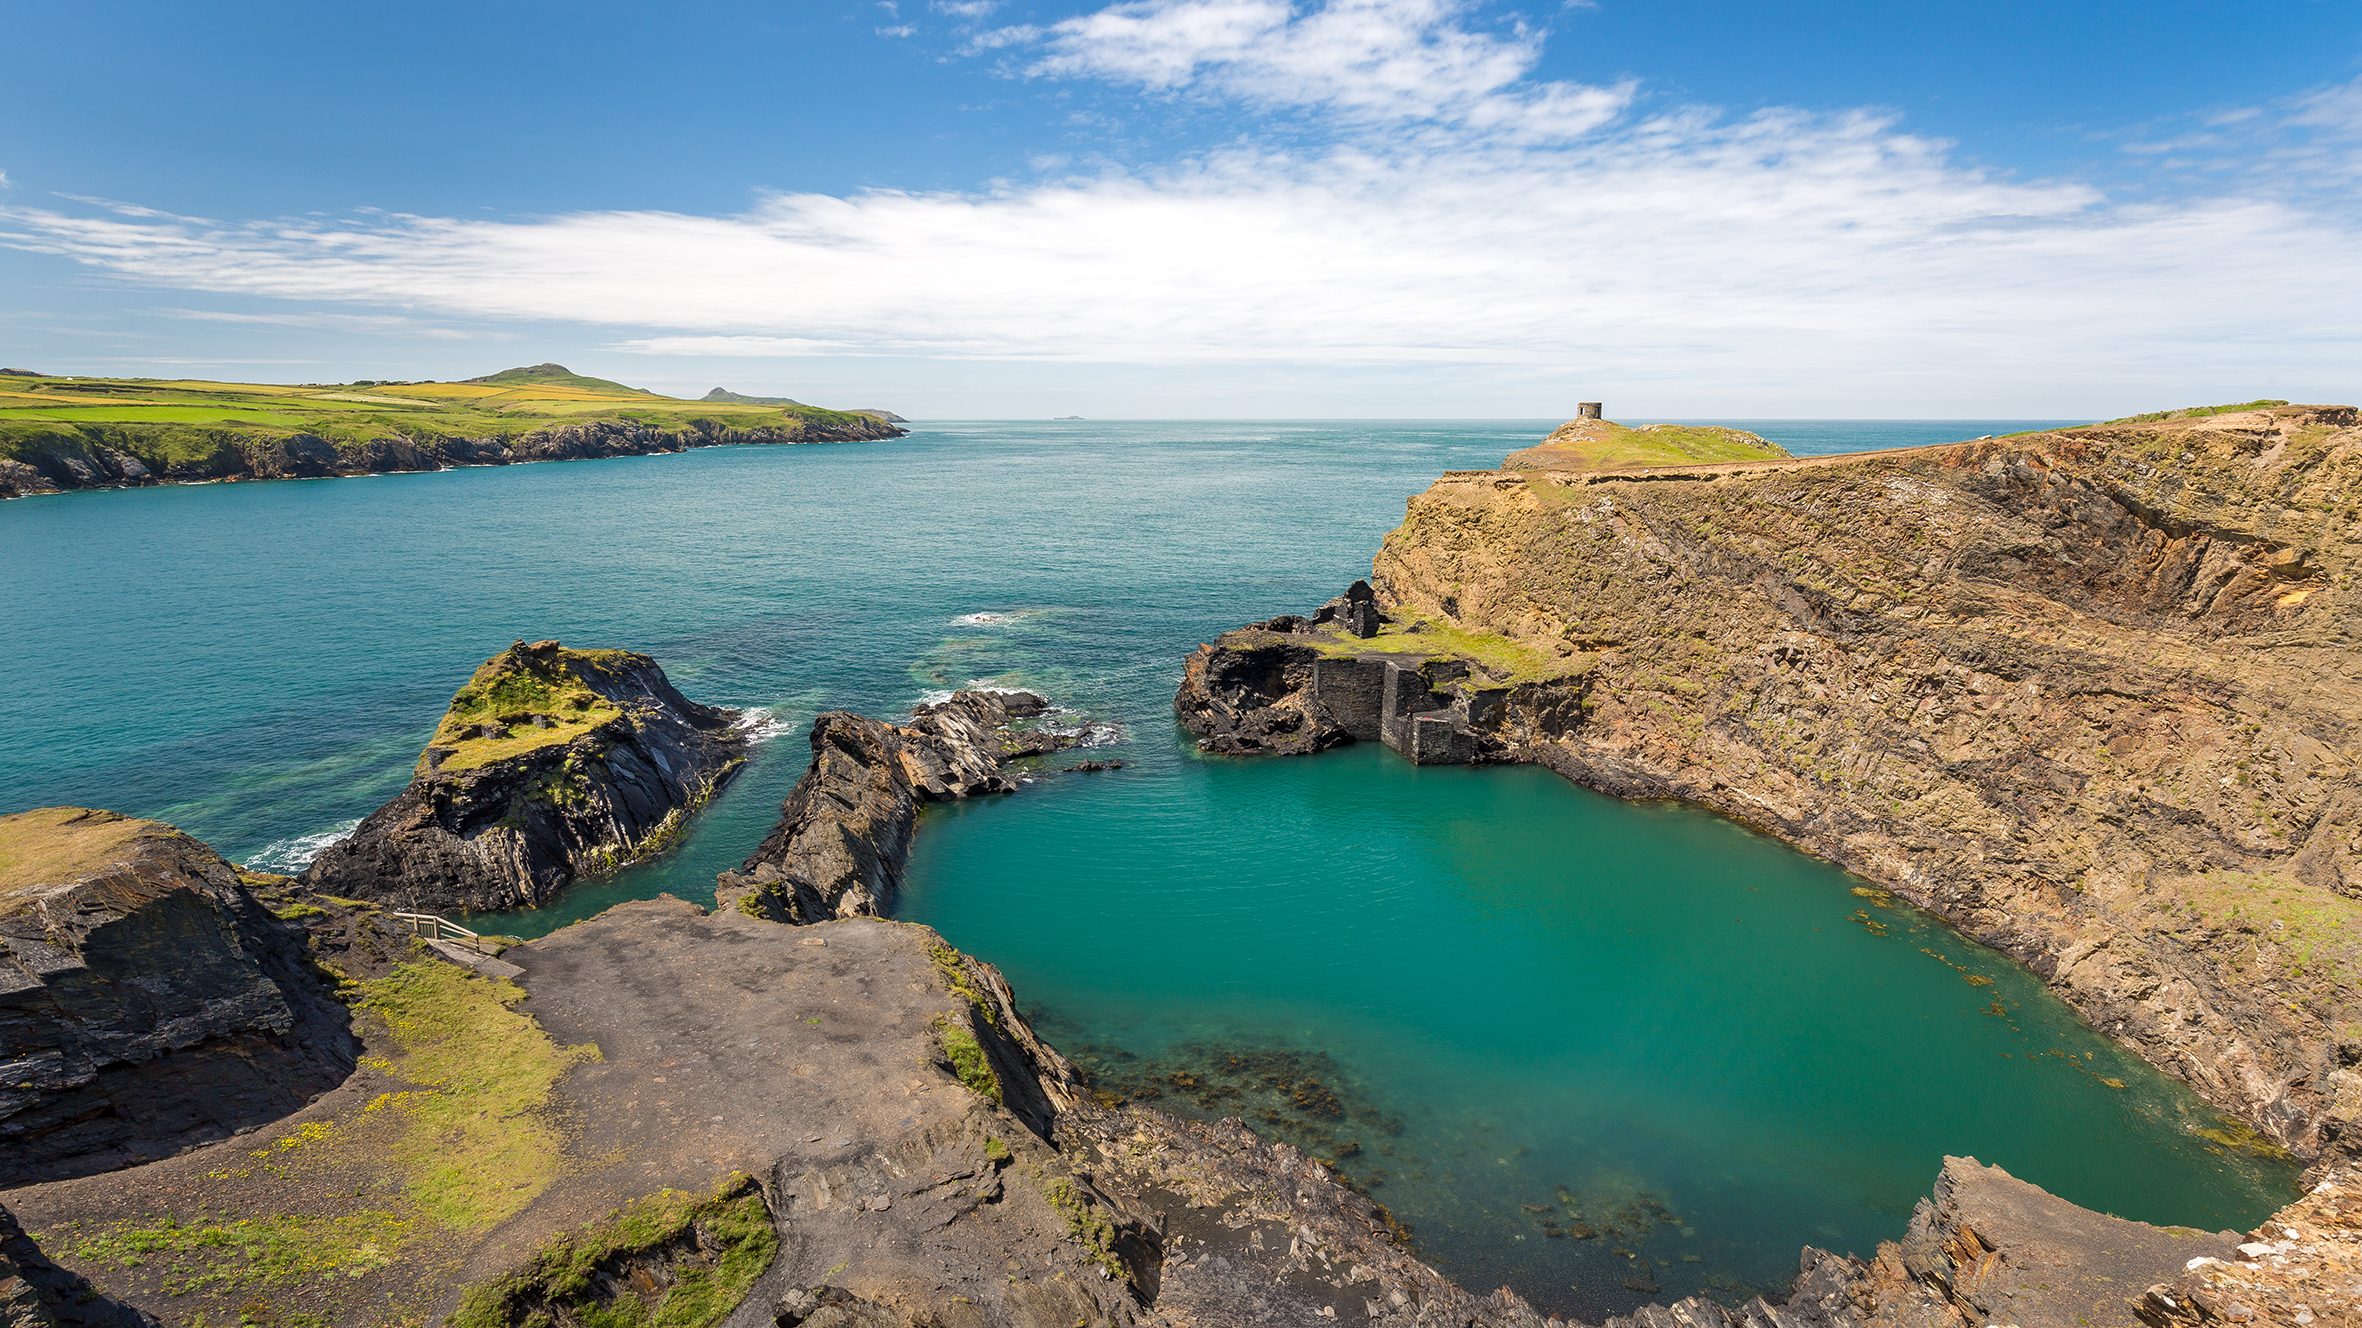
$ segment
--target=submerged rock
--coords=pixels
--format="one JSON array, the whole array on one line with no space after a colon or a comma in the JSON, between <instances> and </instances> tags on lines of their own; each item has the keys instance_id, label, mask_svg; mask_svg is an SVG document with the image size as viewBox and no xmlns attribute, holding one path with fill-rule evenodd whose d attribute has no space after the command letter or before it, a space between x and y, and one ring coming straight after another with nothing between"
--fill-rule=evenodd
<instances>
[{"instance_id":1,"label":"submerged rock","mask_svg":"<svg viewBox=\"0 0 2362 1328\"><path fill-rule=\"evenodd\" d=\"M0 817L0 1186L104 1170L167 1155L283 1115L343 1080L356 1056L344 1009L311 967L302 930L275 917L244 888L235 869L204 845L166 825L83 808L49 808Z\"/></svg>"},{"instance_id":2,"label":"submerged rock","mask_svg":"<svg viewBox=\"0 0 2362 1328\"><path fill-rule=\"evenodd\" d=\"M919 805L1014 791L1019 783L1003 768L1010 762L1084 744L1091 731L1055 728L1043 722L1052 711L1046 698L1021 690L961 690L942 702L919 706L907 724L893 724L842 711L822 713L811 728L812 764L785 801L775 829L739 868L719 876L718 903L776 921L803 923L839 916L880 915L890 910L899 893Z\"/></svg>"},{"instance_id":3,"label":"submerged rock","mask_svg":"<svg viewBox=\"0 0 2362 1328\"><path fill-rule=\"evenodd\" d=\"M604 872L662 847L743 763L749 743L733 712L687 701L651 658L627 651L571 649L543 640L515 645L486 663L456 695L405 790L312 862L304 882L321 892L427 910L479 911L538 906L581 875Z\"/></svg>"}]
</instances>

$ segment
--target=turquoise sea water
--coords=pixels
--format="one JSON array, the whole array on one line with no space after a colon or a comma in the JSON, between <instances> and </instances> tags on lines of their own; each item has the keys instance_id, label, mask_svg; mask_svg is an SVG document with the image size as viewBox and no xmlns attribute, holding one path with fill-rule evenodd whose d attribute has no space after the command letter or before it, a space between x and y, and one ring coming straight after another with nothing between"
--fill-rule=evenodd
<instances>
[{"instance_id":1,"label":"turquoise sea water","mask_svg":"<svg viewBox=\"0 0 2362 1328\"><path fill-rule=\"evenodd\" d=\"M1548 429L1535 423L945 423L888 444L704 450L686 455L390 477L65 495L0 504L0 596L14 668L0 705L0 809L75 801L173 820L238 859L283 868L397 791L449 694L483 658L518 637L646 649L697 699L768 710L779 733L672 854L499 925L531 933L658 890L698 899L763 836L806 758L801 732L820 708L897 712L930 692L989 678L1025 684L1126 731L1120 772L1045 778L1015 797L927 814L903 911L1003 967L1045 1032L1113 1087L1180 1110L1237 1113L1326 1157L1389 1204L1429 1255L1473 1287L1508 1283L1546 1307L1592 1314L1700 1289L1726 1295L1783 1285L1804 1242L1859 1252L1898 1232L1946 1153L1972 1153L2084 1203L2152 1221L2246 1226L2292 1192L2290 1168L2226 1152L2191 1132L2213 1120L2186 1094L2081 1026L2030 977L1829 868L1697 811L1612 802L1533 770L1418 770L1372 749L1287 761L1225 761L1191 754L1169 718L1180 661L1195 643L1242 621L1313 606L1360 573L1407 498L1444 469L1489 465ZM1805 453L1930 442L2031 427L2034 422L1740 422Z\"/></svg>"}]
</instances>

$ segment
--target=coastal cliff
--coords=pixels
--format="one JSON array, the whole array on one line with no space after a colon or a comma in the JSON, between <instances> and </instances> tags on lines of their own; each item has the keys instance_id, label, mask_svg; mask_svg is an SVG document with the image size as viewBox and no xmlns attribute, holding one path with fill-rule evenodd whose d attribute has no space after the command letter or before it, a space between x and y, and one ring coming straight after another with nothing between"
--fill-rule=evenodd
<instances>
[{"instance_id":1,"label":"coastal cliff","mask_svg":"<svg viewBox=\"0 0 2362 1328\"><path fill-rule=\"evenodd\" d=\"M1697 802L1849 868L2027 964L2096 1025L2316 1166L2309 1196L2260 1227L2246 1254L2158 1282L2139 1312L2146 1323L2259 1322L2260 1304L2324 1324L2362 1319L2362 1193L2350 1161L2362 1153L2362 767L2362 419L2353 408L2261 405L1854 456L1806 459L1655 452L1641 431L1582 421L1498 471L1450 473L1417 498L1376 557L1372 582L1309 618L1284 616L1227 634L1190 659L1175 710L1207 751L1294 753L1377 740L1415 760L1534 762L1602 792ZM1887 1260L1847 1275L1843 1290L1865 1323L1924 1321L1867 1305ZM1701 1312L1691 1320L1641 1316L1636 1323L1755 1323ZM1960 1300L1965 1322L1998 1307Z\"/></svg>"},{"instance_id":2,"label":"coastal cliff","mask_svg":"<svg viewBox=\"0 0 2362 1328\"><path fill-rule=\"evenodd\" d=\"M603 872L661 848L743 763L749 743L732 712L688 701L649 657L626 651L569 649L554 641L517 644L484 664L456 694L406 789L313 861L304 878L309 889L428 910L478 911L539 905L581 875Z\"/></svg>"},{"instance_id":3,"label":"coastal cliff","mask_svg":"<svg viewBox=\"0 0 2362 1328\"><path fill-rule=\"evenodd\" d=\"M671 453L714 446L870 441L901 437L907 432L879 413L820 409L784 399L727 398L687 403L544 363L455 383L364 383L312 386L51 377L26 373L0 380L0 499L73 490L181 483L364 475Z\"/></svg>"},{"instance_id":4,"label":"coastal cliff","mask_svg":"<svg viewBox=\"0 0 2362 1328\"><path fill-rule=\"evenodd\" d=\"M1458 759L1528 760L1623 797L1680 797L1735 817L1870 878L2033 967L2095 1023L2302 1155L2329 1150L2362 1112L2362 668L2354 515L2362 498L2362 430L2351 407L2284 407L2162 418L1862 456L1589 470L1562 455L1556 467L1450 474L1417 499L1375 559L1374 592L1389 623L1369 640L1294 619L1235 634L1193 660L1178 705L1212 750L1302 749L1371 732L1346 674L1401 676L1396 709L1452 737Z\"/></svg>"},{"instance_id":5,"label":"coastal cliff","mask_svg":"<svg viewBox=\"0 0 2362 1328\"><path fill-rule=\"evenodd\" d=\"M0 817L0 1185L108 1170L180 1151L288 1113L344 1078L356 1054L342 1010L311 966L302 932L268 912L217 853L166 825L83 808L47 808Z\"/></svg>"}]
</instances>

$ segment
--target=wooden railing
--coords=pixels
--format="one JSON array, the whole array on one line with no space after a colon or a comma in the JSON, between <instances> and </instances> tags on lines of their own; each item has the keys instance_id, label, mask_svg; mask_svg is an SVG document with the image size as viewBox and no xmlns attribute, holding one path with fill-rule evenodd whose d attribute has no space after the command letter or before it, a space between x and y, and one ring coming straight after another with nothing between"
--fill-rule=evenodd
<instances>
[{"instance_id":1,"label":"wooden railing","mask_svg":"<svg viewBox=\"0 0 2362 1328\"><path fill-rule=\"evenodd\" d=\"M390 915L398 925L405 927L411 935L424 939L460 942L473 942L480 939L479 933L463 927L439 915L426 913L394 911Z\"/></svg>"}]
</instances>

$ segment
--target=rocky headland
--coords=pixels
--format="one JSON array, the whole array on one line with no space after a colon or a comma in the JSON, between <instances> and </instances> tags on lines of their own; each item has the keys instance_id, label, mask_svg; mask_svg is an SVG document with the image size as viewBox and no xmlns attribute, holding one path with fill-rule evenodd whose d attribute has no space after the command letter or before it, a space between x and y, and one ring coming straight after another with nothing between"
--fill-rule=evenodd
<instances>
[{"instance_id":1,"label":"rocky headland","mask_svg":"<svg viewBox=\"0 0 2362 1328\"><path fill-rule=\"evenodd\" d=\"M811 729L812 764L784 802L777 826L738 869L720 875L719 903L771 920L802 923L837 917L884 915L898 897L920 806L1013 791L1018 781L1005 769L1011 762L1081 745L1088 738L1088 728L1061 728L1047 722L1053 710L1045 697L1021 690L971 689L917 708L905 724L894 724L843 711L824 712Z\"/></svg>"},{"instance_id":2,"label":"rocky headland","mask_svg":"<svg viewBox=\"0 0 2362 1328\"><path fill-rule=\"evenodd\" d=\"M2262 405L1864 455L1808 459L1647 454L1646 432L1581 420L1498 471L1450 473L1417 499L1377 556L1372 582L1309 618L1282 617L1226 635L1190 660L1176 711L1208 751L1288 753L1374 739L1420 761L1530 761L1617 796L1686 799L1760 828L1858 873L2029 965L2089 1019L2300 1157L2319 1160L2311 1203L2350 1213L2358 1201L2346 1163L2362 1151L2362 565L2362 422L2353 408ZM2362 1315L2362 1289L2346 1284L2328 1300Z\"/></svg>"},{"instance_id":3,"label":"rocky headland","mask_svg":"<svg viewBox=\"0 0 2362 1328\"><path fill-rule=\"evenodd\" d=\"M603 872L660 849L744 762L749 741L734 712L694 703L675 690L652 658L627 651L574 649L543 641L517 644L486 662L457 693L421 756L409 787L316 858L304 875L310 889L423 910L483 911L539 905L580 876Z\"/></svg>"},{"instance_id":4,"label":"rocky headland","mask_svg":"<svg viewBox=\"0 0 2362 1328\"><path fill-rule=\"evenodd\" d=\"M303 931L274 915L218 854L168 826L87 808L49 808L0 817L0 1186L113 1169L177 1152L283 1116L344 1079L355 1063L345 1012L311 962Z\"/></svg>"},{"instance_id":5,"label":"rocky headland","mask_svg":"<svg viewBox=\"0 0 2362 1328\"><path fill-rule=\"evenodd\" d=\"M0 499L73 490L187 483L367 475L684 452L693 448L885 440L906 434L886 412L825 410L786 399L715 396L692 403L573 373L561 365L539 363L455 383L365 383L303 386L57 377L19 372L0 392Z\"/></svg>"}]
</instances>

